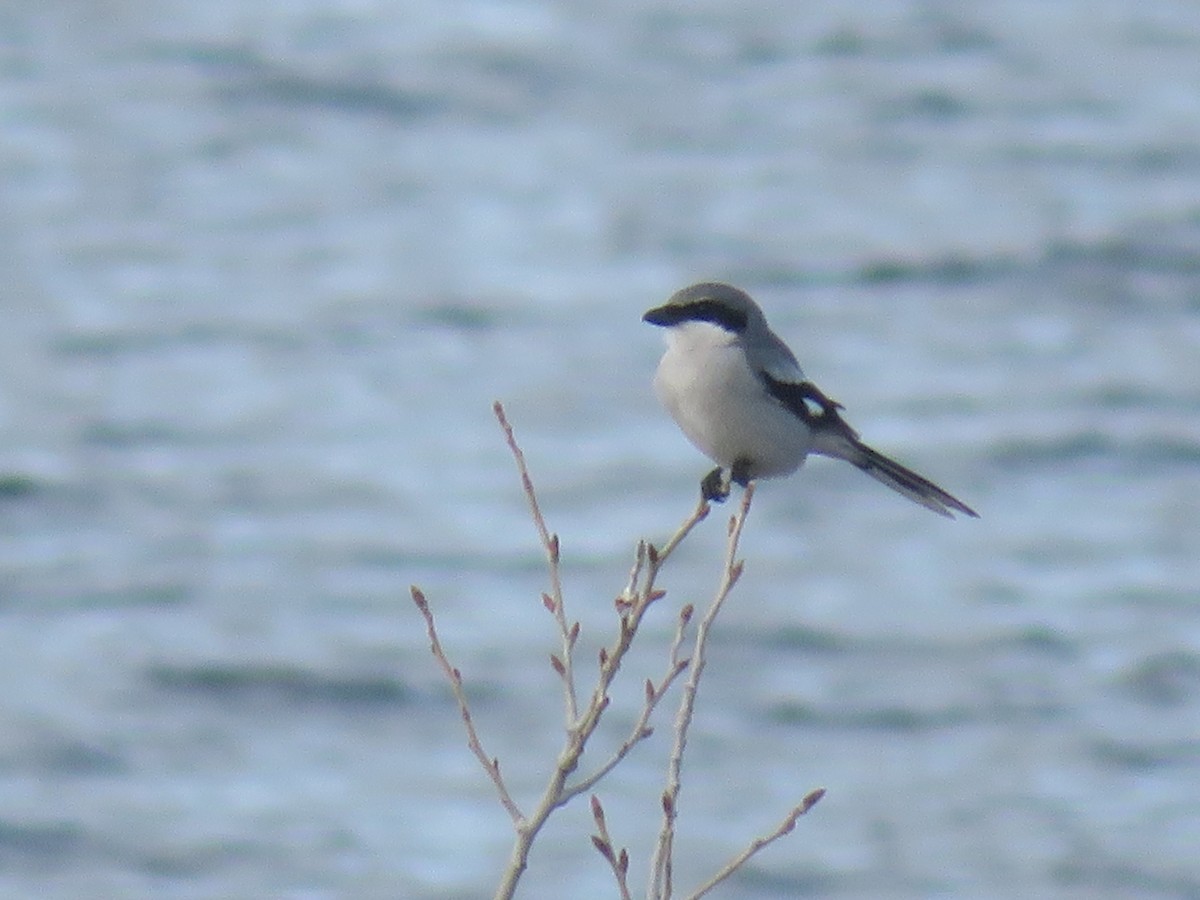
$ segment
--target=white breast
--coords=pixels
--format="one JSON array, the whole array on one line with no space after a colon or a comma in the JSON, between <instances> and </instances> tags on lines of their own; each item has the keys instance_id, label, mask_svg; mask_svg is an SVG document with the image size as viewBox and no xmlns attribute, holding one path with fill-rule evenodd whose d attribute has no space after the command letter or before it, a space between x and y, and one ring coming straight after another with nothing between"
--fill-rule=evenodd
<instances>
[{"instance_id":1,"label":"white breast","mask_svg":"<svg viewBox=\"0 0 1200 900\"><path fill-rule=\"evenodd\" d=\"M687 322L667 329L667 348L654 378L657 395L691 442L713 461L728 468L739 460L749 460L753 477L769 477L788 474L800 466L811 448L812 436L808 426L769 395L759 377L750 369L737 336L707 322Z\"/></svg>"}]
</instances>

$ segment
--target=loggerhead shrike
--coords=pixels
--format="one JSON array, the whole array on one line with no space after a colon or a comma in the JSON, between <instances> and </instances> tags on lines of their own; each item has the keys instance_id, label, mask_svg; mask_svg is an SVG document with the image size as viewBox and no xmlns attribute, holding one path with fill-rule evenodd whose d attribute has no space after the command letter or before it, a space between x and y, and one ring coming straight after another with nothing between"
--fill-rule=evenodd
<instances>
[{"instance_id":1,"label":"loggerhead shrike","mask_svg":"<svg viewBox=\"0 0 1200 900\"><path fill-rule=\"evenodd\" d=\"M770 329L760 308L745 292L723 283L699 283L678 291L665 304L645 312L642 320L666 328L667 347L654 378L656 393L689 440L719 466L700 483L704 499L722 501L728 496L731 481L745 487L751 480L788 475L801 466L809 452L842 459L922 506L951 519L954 511L978 518L972 509L930 481L865 445L838 412L843 408L808 381L789 348Z\"/></svg>"}]
</instances>

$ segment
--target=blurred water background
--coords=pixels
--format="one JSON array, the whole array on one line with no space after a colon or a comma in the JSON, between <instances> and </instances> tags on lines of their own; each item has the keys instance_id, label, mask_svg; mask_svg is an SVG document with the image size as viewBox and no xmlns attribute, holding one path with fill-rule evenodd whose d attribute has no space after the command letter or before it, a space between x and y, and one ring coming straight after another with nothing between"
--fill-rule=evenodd
<instances>
[{"instance_id":1,"label":"blurred water background","mask_svg":"<svg viewBox=\"0 0 1200 900\"><path fill-rule=\"evenodd\" d=\"M661 337L638 316L687 282L717 277L750 289L813 377L875 446L909 463L980 510L981 521L944 522L843 465L815 460L793 480L762 485L744 541L746 572L716 633L685 774L677 874L693 886L818 784L829 797L719 894L731 898L1200 898L1200 6L1190 1L636 3L629 0L396 0L386 3L11 3L0 11L0 896L52 898L466 898L489 896L510 844L509 823L465 744L407 588L423 585L475 699L479 727L523 802L533 802L559 744L560 702L546 656L555 647L539 547L489 403L505 400L563 549L567 596L588 659L608 636L637 538L664 539L689 510L706 463L680 436L649 390ZM723 545L723 510L694 535L662 580L670 592L632 661L602 740L623 738L646 675L660 672L674 608L711 595ZM522 898L613 897L582 803L561 812L537 846ZM658 818L667 718L601 791L615 838L630 848L639 886Z\"/></svg>"}]
</instances>

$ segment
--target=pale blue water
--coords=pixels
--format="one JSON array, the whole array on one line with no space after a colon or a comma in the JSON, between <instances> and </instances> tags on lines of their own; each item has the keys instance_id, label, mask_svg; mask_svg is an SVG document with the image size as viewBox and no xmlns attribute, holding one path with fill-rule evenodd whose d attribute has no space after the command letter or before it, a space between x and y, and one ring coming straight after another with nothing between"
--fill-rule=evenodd
<instances>
[{"instance_id":1,"label":"pale blue water","mask_svg":"<svg viewBox=\"0 0 1200 900\"><path fill-rule=\"evenodd\" d=\"M469 898L489 895L510 844L507 820L470 755L406 589L422 584L474 693L479 726L523 802L531 802L557 749L560 705L545 656L555 648L534 532L489 403L505 400L563 548L568 597L589 654L604 637L638 537L664 538L689 509L706 463L680 437L649 391L660 339L638 316L687 282L719 276L752 290L808 370L871 443L916 467L981 511L981 521L944 522L843 466L817 460L792 481L763 484L745 538L746 573L716 633L687 766L677 872L690 887L818 784L830 795L720 897L1200 898L1200 8L1192 3L548 3L7 5L0 13L0 668L0 896ZM565 810L539 843L521 897L614 896L582 806ZM601 790L615 837L629 846L640 889L660 792L665 725ZM703 526L664 577L673 604L710 596L722 541L722 513ZM604 738L615 741L640 689L631 677ZM648 647L630 671L658 674L663 660Z\"/></svg>"}]
</instances>

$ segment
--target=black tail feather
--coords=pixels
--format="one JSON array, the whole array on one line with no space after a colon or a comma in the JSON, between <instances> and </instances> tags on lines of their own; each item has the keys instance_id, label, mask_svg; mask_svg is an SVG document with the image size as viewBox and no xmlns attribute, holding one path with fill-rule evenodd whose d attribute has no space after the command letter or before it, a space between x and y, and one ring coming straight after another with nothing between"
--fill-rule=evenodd
<instances>
[{"instance_id":1,"label":"black tail feather","mask_svg":"<svg viewBox=\"0 0 1200 900\"><path fill-rule=\"evenodd\" d=\"M953 518L953 512L959 512L978 519L978 513L929 480L856 440L852 446L854 450L843 457L870 476L917 503L945 517Z\"/></svg>"}]
</instances>

